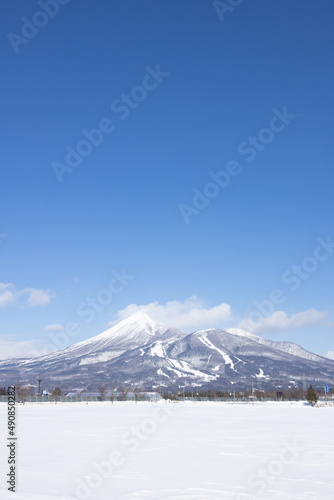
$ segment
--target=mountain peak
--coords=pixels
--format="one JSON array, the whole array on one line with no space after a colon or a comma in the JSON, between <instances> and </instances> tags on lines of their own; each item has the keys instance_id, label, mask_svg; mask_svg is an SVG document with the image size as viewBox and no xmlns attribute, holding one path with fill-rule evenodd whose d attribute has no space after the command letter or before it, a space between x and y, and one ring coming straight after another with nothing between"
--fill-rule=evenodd
<instances>
[{"instance_id":1,"label":"mountain peak","mask_svg":"<svg viewBox=\"0 0 334 500\"><path fill-rule=\"evenodd\" d=\"M245 330L240 328L230 328L226 330L228 333L242 337L248 338L252 340L258 340L263 338L261 337L260 337Z\"/></svg>"},{"instance_id":2,"label":"mountain peak","mask_svg":"<svg viewBox=\"0 0 334 500\"><path fill-rule=\"evenodd\" d=\"M124 325L132 325L136 323L138 323L146 325L154 325L157 323L153 320L152 320L150 316L143 312L139 311L138 311L133 314L121 320L113 326Z\"/></svg>"},{"instance_id":3,"label":"mountain peak","mask_svg":"<svg viewBox=\"0 0 334 500\"><path fill-rule=\"evenodd\" d=\"M162 332L168 328L154 321L146 314L140 311L120 321L107 330L102 333L98 336L93 338L93 340L104 340L121 342L124 346L129 342L135 341L137 343L142 342L140 343L146 344L151 337L160 336Z\"/></svg>"}]
</instances>

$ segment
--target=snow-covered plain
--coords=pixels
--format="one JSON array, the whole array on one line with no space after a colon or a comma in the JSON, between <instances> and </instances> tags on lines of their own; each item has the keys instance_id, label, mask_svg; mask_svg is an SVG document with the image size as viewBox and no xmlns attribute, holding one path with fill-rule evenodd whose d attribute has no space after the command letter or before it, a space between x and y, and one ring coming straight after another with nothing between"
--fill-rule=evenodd
<instances>
[{"instance_id":1,"label":"snow-covered plain","mask_svg":"<svg viewBox=\"0 0 334 500\"><path fill-rule=\"evenodd\" d=\"M167 403L163 401L158 403L109 402L97 403L53 403L17 405L17 469L18 473L16 494L7 490L6 477L9 467L7 463L7 404L0 403L0 499L5 500L71 500L88 498L94 500L208 500L295 499L334 499L334 407L312 407L299 403L279 402L275 403L235 404L212 402L191 402Z\"/></svg>"}]
</instances>

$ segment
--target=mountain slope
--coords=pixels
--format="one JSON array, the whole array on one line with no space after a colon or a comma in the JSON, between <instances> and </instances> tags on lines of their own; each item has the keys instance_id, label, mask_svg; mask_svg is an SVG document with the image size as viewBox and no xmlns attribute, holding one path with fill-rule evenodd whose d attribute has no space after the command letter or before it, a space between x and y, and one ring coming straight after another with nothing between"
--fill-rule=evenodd
<instances>
[{"instance_id":1,"label":"mountain slope","mask_svg":"<svg viewBox=\"0 0 334 500\"><path fill-rule=\"evenodd\" d=\"M236 328L229 328L227 332L253 340L261 344L266 345L274 349L304 358L310 360L316 361L323 362L326 358L310 352L304 349L298 345L294 343L286 341L282 342L276 342L257 336L242 329Z\"/></svg>"},{"instance_id":2,"label":"mountain slope","mask_svg":"<svg viewBox=\"0 0 334 500\"><path fill-rule=\"evenodd\" d=\"M150 317L142 313L138 313L120 322L111 328L100 334L87 340L77 343L61 351L57 351L40 357L26 360L5 360L0 362L0 374L7 365L13 365L17 368L21 368L25 371L36 371L42 373L49 370L53 371L62 370L63 365L68 370L83 365L94 365L98 363L106 362L121 355L124 352L138 347L159 338L176 338L184 336L184 333L174 328L169 327L153 321Z\"/></svg>"},{"instance_id":3,"label":"mountain slope","mask_svg":"<svg viewBox=\"0 0 334 500\"><path fill-rule=\"evenodd\" d=\"M65 390L69 390L73 387L81 387L93 390L101 384L121 386L125 385L140 386L149 389L158 385L172 389L183 387L201 387L224 390L228 390L233 387L242 390L250 387L253 379L257 388L271 389L291 385L301 386L307 381L316 385L330 384L334 386L334 361L309 352L290 342L275 342L259 337L243 330L233 329L226 331L215 329L202 330L189 334L155 322L145 314L137 314L124 320L101 334L63 350L37 358L22 360L8 360L0 362L0 385L34 382L37 375L42 376L44 386L51 388L58 384Z\"/></svg>"}]
</instances>

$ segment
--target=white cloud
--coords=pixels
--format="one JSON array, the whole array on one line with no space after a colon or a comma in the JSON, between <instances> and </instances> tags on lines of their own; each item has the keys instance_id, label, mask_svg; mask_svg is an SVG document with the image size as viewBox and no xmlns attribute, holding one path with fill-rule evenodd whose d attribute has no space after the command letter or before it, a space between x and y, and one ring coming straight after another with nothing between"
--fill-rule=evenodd
<instances>
[{"instance_id":1,"label":"white cloud","mask_svg":"<svg viewBox=\"0 0 334 500\"><path fill-rule=\"evenodd\" d=\"M50 325L46 325L44 329L47 331L64 331L64 327L60 324L48 324Z\"/></svg>"},{"instance_id":2,"label":"white cloud","mask_svg":"<svg viewBox=\"0 0 334 500\"><path fill-rule=\"evenodd\" d=\"M49 353L51 350L42 346L40 342L32 340L22 341L16 341L0 338L0 358L1 360L13 358L30 358L40 356Z\"/></svg>"},{"instance_id":3,"label":"white cloud","mask_svg":"<svg viewBox=\"0 0 334 500\"><path fill-rule=\"evenodd\" d=\"M142 312L148 314L153 320L190 332L202 328L208 328L212 327L223 328L222 323L231 317L230 305L223 303L211 308L206 307L205 303L200 299L195 296L192 296L184 301L171 300L165 304L160 304L156 301L145 305L141 305L131 304L117 313L117 320L109 323L109 327L124 319L138 312Z\"/></svg>"},{"instance_id":4,"label":"white cloud","mask_svg":"<svg viewBox=\"0 0 334 500\"><path fill-rule=\"evenodd\" d=\"M323 356L328 358L334 360L334 351L327 351L327 353L323 354Z\"/></svg>"},{"instance_id":5,"label":"white cloud","mask_svg":"<svg viewBox=\"0 0 334 500\"><path fill-rule=\"evenodd\" d=\"M287 315L284 311L276 311L271 315L260 319L256 321L248 318L242 320L242 321L236 326L257 334L282 331L291 330L303 327L312 327L321 324L327 315L327 312L321 312L314 309L310 309L308 310L294 314L289 317Z\"/></svg>"},{"instance_id":6,"label":"white cloud","mask_svg":"<svg viewBox=\"0 0 334 500\"><path fill-rule=\"evenodd\" d=\"M24 305L28 307L43 306L49 304L51 300L54 296L54 293L50 290L37 289L29 287L19 290L11 283L0 283L0 309L16 303L20 305Z\"/></svg>"},{"instance_id":7,"label":"white cloud","mask_svg":"<svg viewBox=\"0 0 334 500\"><path fill-rule=\"evenodd\" d=\"M26 289L22 290L22 294L27 293L28 297L26 301L26 305L31 307L38 306L44 306L50 303L51 299L54 295L50 290L37 289L29 288L24 288Z\"/></svg>"},{"instance_id":8,"label":"white cloud","mask_svg":"<svg viewBox=\"0 0 334 500\"><path fill-rule=\"evenodd\" d=\"M15 300L14 294L9 290L3 290L5 291L0 291L0 308L2 308L6 307L14 302Z\"/></svg>"}]
</instances>

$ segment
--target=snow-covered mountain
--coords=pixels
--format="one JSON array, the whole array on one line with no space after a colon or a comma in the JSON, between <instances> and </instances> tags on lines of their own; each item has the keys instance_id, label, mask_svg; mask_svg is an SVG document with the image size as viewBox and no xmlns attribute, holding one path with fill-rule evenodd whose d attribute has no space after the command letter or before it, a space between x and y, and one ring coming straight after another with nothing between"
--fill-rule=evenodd
<instances>
[{"instance_id":1,"label":"snow-covered mountain","mask_svg":"<svg viewBox=\"0 0 334 500\"><path fill-rule=\"evenodd\" d=\"M240 336L248 338L257 342L261 344L266 345L275 349L294 355L307 359L322 362L325 358L316 354L310 352L304 349L298 345L287 341L281 342L276 342L257 336L242 329L238 328L231 328L227 330L227 332Z\"/></svg>"},{"instance_id":2,"label":"snow-covered mountain","mask_svg":"<svg viewBox=\"0 0 334 500\"><path fill-rule=\"evenodd\" d=\"M36 358L5 360L0 362L0 385L34 382L37 375L41 376L44 385L51 388L58 384L65 390L70 390L73 386L95 390L98 385L102 384L122 386L127 385L138 386L148 389L158 386L174 389L180 387L197 387L227 390L233 387L243 389L250 387L252 380L256 382L258 388L271 388L312 383L316 385L334 384L334 361L309 352L297 345L289 342L275 342L262 338L240 329L231 329L227 331L216 329L202 330L189 334L156 322L146 315L139 313L122 321L99 335L63 350Z\"/></svg>"}]
</instances>

